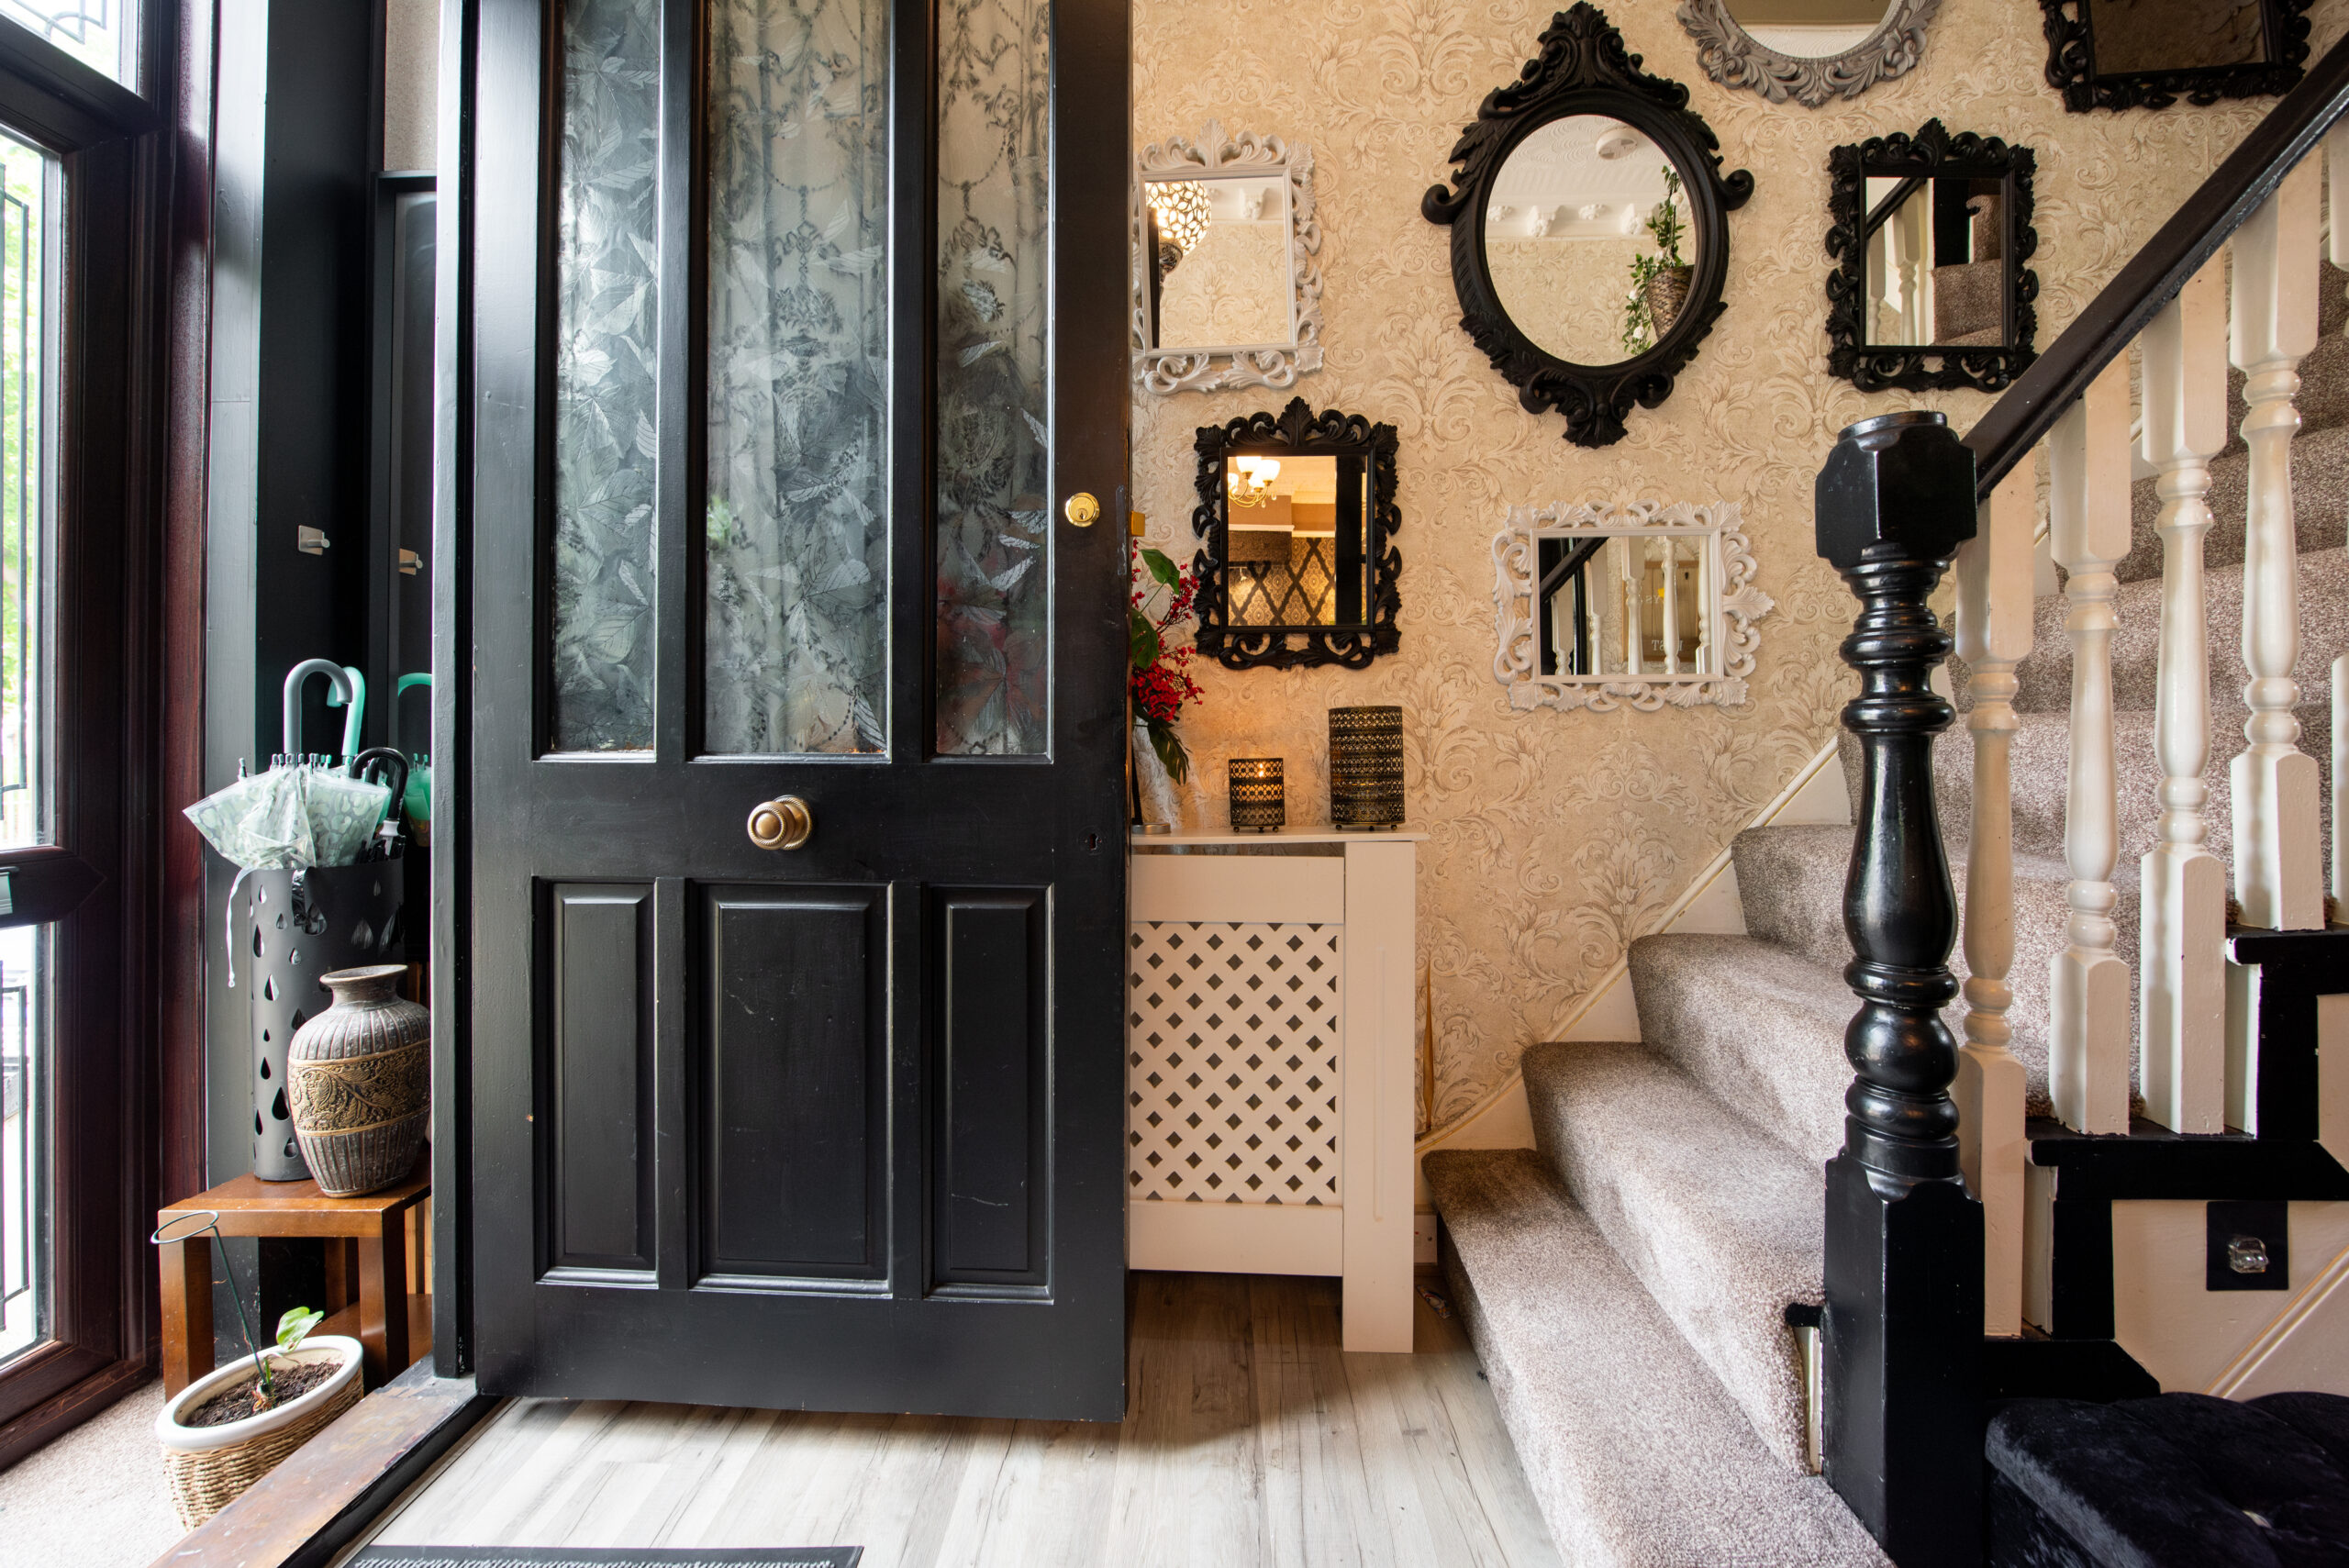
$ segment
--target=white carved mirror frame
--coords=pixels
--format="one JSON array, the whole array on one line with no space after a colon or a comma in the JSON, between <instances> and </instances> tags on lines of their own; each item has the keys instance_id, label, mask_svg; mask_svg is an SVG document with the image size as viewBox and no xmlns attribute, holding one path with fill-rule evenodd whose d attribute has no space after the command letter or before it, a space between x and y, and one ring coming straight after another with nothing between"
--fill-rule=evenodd
<instances>
[{"instance_id":1,"label":"white carved mirror frame","mask_svg":"<svg viewBox=\"0 0 2349 1568\"><path fill-rule=\"evenodd\" d=\"M1731 706L1744 705L1760 636L1753 625L1776 606L1752 581L1756 569L1736 503L1693 504L1642 501L1618 506L1564 504L1512 506L1492 546L1498 644L1494 675L1508 690L1510 708L1610 711L1623 705L1642 711L1710 704ZM1590 674L1543 669L1545 662L1564 666L1574 660L1543 651L1543 541L1561 543L1553 571L1586 568L1609 539L1673 541L1671 560L1690 562L1698 601L1694 656L1683 656L1677 636L1652 668L1640 633L1625 668L1609 671L1602 658ZM1675 572L1664 572L1658 593L1687 593ZM1675 606L1658 609L1659 625L1678 622ZM1581 601L1587 606L1599 597L1586 590Z\"/></svg>"},{"instance_id":2,"label":"white carved mirror frame","mask_svg":"<svg viewBox=\"0 0 2349 1568\"><path fill-rule=\"evenodd\" d=\"M1225 132L1219 121L1210 119L1196 142L1175 138L1142 148L1136 160L1130 204L1134 381L1145 391L1160 395L1263 385L1284 388L1323 364L1321 297L1322 284L1316 260L1321 236L1314 202L1311 151L1307 144L1286 144L1279 137ZM1145 190L1149 182L1254 178L1285 176L1288 198L1291 337L1285 342L1161 350L1152 343L1148 268L1157 264L1146 240Z\"/></svg>"}]
</instances>

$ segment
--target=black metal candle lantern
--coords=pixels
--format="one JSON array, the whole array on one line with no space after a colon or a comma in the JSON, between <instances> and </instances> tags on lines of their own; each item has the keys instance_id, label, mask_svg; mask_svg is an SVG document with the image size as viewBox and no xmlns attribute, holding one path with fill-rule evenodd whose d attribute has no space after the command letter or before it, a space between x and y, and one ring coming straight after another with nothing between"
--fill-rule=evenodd
<instances>
[{"instance_id":1,"label":"black metal candle lantern","mask_svg":"<svg viewBox=\"0 0 2349 1568\"><path fill-rule=\"evenodd\" d=\"M1391 828L1402 825L1405 812L1401 707L1394 706L1336 706L1329 710L1330 767L1332 825L1339 828Z\"/></svg>"},{"instance_id":2,"label":"black metal candle lantern","mask_svg":"<svg viewBox=\"0 0 2349 1568\"><path fill-rule=\"evenodd\" d=\"M1282 758L1232 758L1228 764L1230 826L1235 829L1267 831L1285 827L1286 821L1285 765Z\"/></svg>"}]
</instances>

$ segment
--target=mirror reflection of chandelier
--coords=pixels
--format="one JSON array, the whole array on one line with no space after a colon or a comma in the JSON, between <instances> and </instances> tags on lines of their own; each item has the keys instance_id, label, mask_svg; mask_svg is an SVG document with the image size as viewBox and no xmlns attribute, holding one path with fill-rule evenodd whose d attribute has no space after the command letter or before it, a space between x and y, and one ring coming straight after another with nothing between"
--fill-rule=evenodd
<instances>
[{"instance_id":1,"label":"mirror reflection of chandelier","mask_svg":"<svg viewBox=\"0 0 2349 1568\"><path fill-rule=\"evenodd\" d=\"M1235 454L1227 462L1227 488L1233 505L1244 508L1266 506L1269 498L1268 487L1280 472L1281 465L1276 459Z\"/></svg>"},{"instance_id":2,"label":"mirror reflection of chandelier","mask_svg":"<svg viewBox=\"0 0 2349 1568\"><path fill-rule=\"evenodd\" d=\"M1145 187L1149 203L1155 219L1158 240L1157 258L1161 278L1171 272L1186 253L1196 248L1209 224L1208 200L1202 183L1196 181L1149 183Z\"/></svg>"}]
</instances>

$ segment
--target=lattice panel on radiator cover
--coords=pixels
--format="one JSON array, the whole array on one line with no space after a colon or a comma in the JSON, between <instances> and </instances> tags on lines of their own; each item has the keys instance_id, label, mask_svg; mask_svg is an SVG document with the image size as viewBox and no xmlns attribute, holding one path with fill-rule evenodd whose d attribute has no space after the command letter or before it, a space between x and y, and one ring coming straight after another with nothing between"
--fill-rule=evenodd
<instances>
[{"instance_id":1,"label":"lattice panel on radiator cover","mask_svg":"<svg viewBox=\"0 0 2349 1568\"><path fill-rule=\"evenodd\" d=\"M1130 934L1129 1124L1130 1195L1151 1201L1329 1205L1339 1203L1340 926L1315 924L1141 922Z\"/></svg>"}]
</instances>

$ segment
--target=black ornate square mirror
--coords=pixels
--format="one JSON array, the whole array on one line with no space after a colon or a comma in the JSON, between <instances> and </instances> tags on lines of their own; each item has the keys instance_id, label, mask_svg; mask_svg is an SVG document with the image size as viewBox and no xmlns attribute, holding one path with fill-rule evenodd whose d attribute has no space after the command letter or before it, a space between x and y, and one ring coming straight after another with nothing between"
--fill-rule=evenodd
<instances>
[{"instance_id":1,"label":"black ornate square mirror","mask_svg":"<svg viewBox=\"0 0 2349 1568\"><path fill-rule=\"evenodd\" d=\"M1193 521L1202 546L1196 562L1198 650L1231 668L1335 663L1357 669L1397 647L1399 553L1390 542L1400 523L1395 502L1397 437L1393 427L1334 410L1315 414L1297 397L1277 416L1264 412L1197 431L1198 505Z\"/></svg>"},{"instance_id":2,"label":"black ornate square mirror","mask_svg":"<svg viewBox=\"0 0 2349 1568\"><path fill-rule=\"evenodd\" d=\"M1990 392L2004 388L2034 357L2036 274L2025 264L2037 244L2032 223L2032 150L1969 133L1952 134L1932 119L1913 137L1896 134L1831 151L1831 226L1826 247L1838 264L1829 279L1831 372L1866 390L1973 387Z\"/></svg>"},{"instance_id":3,"label":"black ornate square mirror","mask_svg":"<svg viewBox=\"0 0 2349 1568\"><path fill-rule=\"evenodd\" d=\"M2309 50L2308 0L2041 0L2049 50L2046 80L2062 92L2069 110L2164 108L2182 98L2199 106L2228 98L2282 94L2300 79Z\"/></svg>"}]
</instances>

